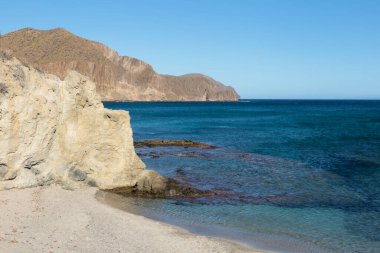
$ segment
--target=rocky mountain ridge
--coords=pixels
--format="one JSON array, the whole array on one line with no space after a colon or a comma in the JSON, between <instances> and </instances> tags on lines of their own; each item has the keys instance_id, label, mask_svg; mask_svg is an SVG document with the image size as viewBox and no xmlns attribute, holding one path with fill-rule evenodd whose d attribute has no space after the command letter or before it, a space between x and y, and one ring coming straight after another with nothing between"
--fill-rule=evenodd
<instances>
[{"instance_id":1,"label":"rocky mountain ridge","mask_svg":"<svg viewBox=\"0 0 380 253\"><path fill-rule=\"evenodd\" d=\"M181 76L163 75L156 73L150 65L140 60L125 56L119 56L117 52L102 44L79 37L61 28L49 30L39 30L27 28L6 34L0 37L0 49L10 49L16 57L24 63L59 77L64 78L69 71L74 70L90 78L96 85L96 89L103 101L235 101L240 98L234 89L206 76L199 74L189 74Z\"/></svg>"}]
</instances>

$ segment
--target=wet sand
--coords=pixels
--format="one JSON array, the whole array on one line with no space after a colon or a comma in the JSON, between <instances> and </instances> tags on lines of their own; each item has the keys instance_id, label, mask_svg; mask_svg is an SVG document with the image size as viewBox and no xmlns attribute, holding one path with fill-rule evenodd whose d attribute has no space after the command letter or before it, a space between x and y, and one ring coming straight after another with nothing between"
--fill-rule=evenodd
<instances>
[{"instance_id":1,"label":"wet sand","mask_svg":"<svg viewBox=\"0 0 380 253\"><path fill-rule=\"evenodd\" d=\"M122 211L95 200L96 188L85 188L72 191L63 189L59 186L51 186L16 190L0 191L0 252L4 253L13 252L121 252L150 252L154 253L167 252L263 252L244 245L220 239L192 234L180 228Z\"/></svg>"}]
</instances>

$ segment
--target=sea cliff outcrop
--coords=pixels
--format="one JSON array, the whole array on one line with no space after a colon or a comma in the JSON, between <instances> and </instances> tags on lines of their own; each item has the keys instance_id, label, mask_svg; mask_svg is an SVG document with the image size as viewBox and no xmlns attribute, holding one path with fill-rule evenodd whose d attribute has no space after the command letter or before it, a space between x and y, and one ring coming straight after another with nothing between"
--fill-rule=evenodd
<instances>
[{"instance_id":1,"label":"sea cliff outcrop","mask_svg":"<svg viewBox=\"0 0 380 253\"><path fill-rule=\"evenodd\" d=\"M79 37L61 28L49 30L39 30L27 28L0 36L0 48L12 50L14 54L19 60L36 68L57 76L63 79L70 71L74 70L88 77L96 84L96 88L103 101L235 101L240 98L233 88L225 85L207 76L199 74L189 74L180 76L162 75L155 72L151 65L137 59L125 56L121 56L114 50L100 43Z\"/></svg>"},{"instance_id":2,"label":"sea cliff outcrop","mask_svg":"<svg viewBox=\"0 0 380 253\"><path fill-rule=\"evenodd\" d=\"M5 53L0 53L0 189L19 188L41 185L57 182L73 187L87 184L93 186L97 186L101 189L110 189L124 187L149 192L162 191L165 187L166 179L162 177L156 172L146 169L144 164L136 154L134 149L129 114L125 111L117 111L105 109L101 102L100 96L96 93L95 84L86 77L73 71L69 72L63 80L53 75L47 74L23 65L15 58Z\"/></svg>"}]
</instances>

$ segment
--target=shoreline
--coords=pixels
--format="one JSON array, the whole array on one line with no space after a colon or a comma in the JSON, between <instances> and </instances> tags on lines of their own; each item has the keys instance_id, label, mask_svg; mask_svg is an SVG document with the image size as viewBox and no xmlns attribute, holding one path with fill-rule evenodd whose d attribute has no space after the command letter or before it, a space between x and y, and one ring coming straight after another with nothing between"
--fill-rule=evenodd
<instances>
[{"instance_id":1,"label":"shoreline","mask_svg":"<svg viewBox=\"0 0 380 253\"><path fill-rule=\"evenodd\" d=\"M128 252L234 252L270 252L250 247L238 242L194 234L179 227L120 210L104 203L96 199L97 188L85 188L73 190L66 190L56 184L50 186L0 191L0 209L2 216L0 223L0 250L5 253L10 252Z\"/></svg>"},{"instance_id":2,"label":"shoreline","mask_svg":"<svg viewBox=\"0 0 380 253\"><path fill-rule=\"evenodd\" d=\"M145 218L151 221L160 223L165 226L169 226L180 231L194 235L209 238L213 240L219 240L250 249L248 252L279 253L306 252L314 253L331 252L305 241L301 242L291 238L271 235L270 239L266 235L255 234L255 235L227 227L212 225L193 224L189 225L169 218L162 215L154 215L154 211L144 212L140 212L140 208L135 206L134 202L124 201L127 199L136 199L147 200L143 197L127 197L114 193L98 190L95 196L97 200L103 204L122 211L123 212ZM153 207L143 209L155 209Z\"/></svg>"},{"instance_id":3,"label":"shoreline","mask_svg":"<svg viewBox=\"0 0 380 253\"><path fill-rule=\"evenodd\" d=\"M264 243L257 242L253 243L246 240L241 240L240 236L246 237L237 230L233 237L229 232L224 231L224 228L220 227L218 228L214 226L200 226L194 225L190 226L179 223L162 217L156 216L150 216L132 209L133 204L131 203L126 204L125 199L132 198L137 198L146 199L143 197L126 197L115 193L99 190L95 193L95 197L100 203L122 211L123 212L145 218L149 220L149 221L161 223L162 225L172 227L186 233L193 235L205 237L214 240L220 240L226 242L231 243L238 246L252 250L251 252L274 253L289 253L284 247L284 249L276 248L276 245L272 248ZM217 230L218 232L213 231Z\"/></svg>"}]
</instances>

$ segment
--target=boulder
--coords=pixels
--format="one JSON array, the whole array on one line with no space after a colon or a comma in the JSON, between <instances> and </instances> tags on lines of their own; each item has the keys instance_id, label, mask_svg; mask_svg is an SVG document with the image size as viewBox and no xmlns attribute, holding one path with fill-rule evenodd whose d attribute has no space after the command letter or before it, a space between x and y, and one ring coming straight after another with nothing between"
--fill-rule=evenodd
<instances>
[{"instance_id":1,"label":"boulder","mask_svg":"<svg viewBox=\"0 0 380 253\"><path fill-rule=\"evenodd\" d=\"M97 186L101 189L110 189L124 187L133 187L143 191L152 191L164 189L167 180L154 171L147 170L144 164L135 153L129 115L128 111L116 111L103 108L100 97L96 92L95 84L86 77L74 71L70 71L63 80L53 75L47 74L22 64L15 58L5 53L1 53L0 58L0 189L19 188L48 184L55 182L61 183L70 187L79 187L83 185Z\"/></svg>"}]
</instances>

